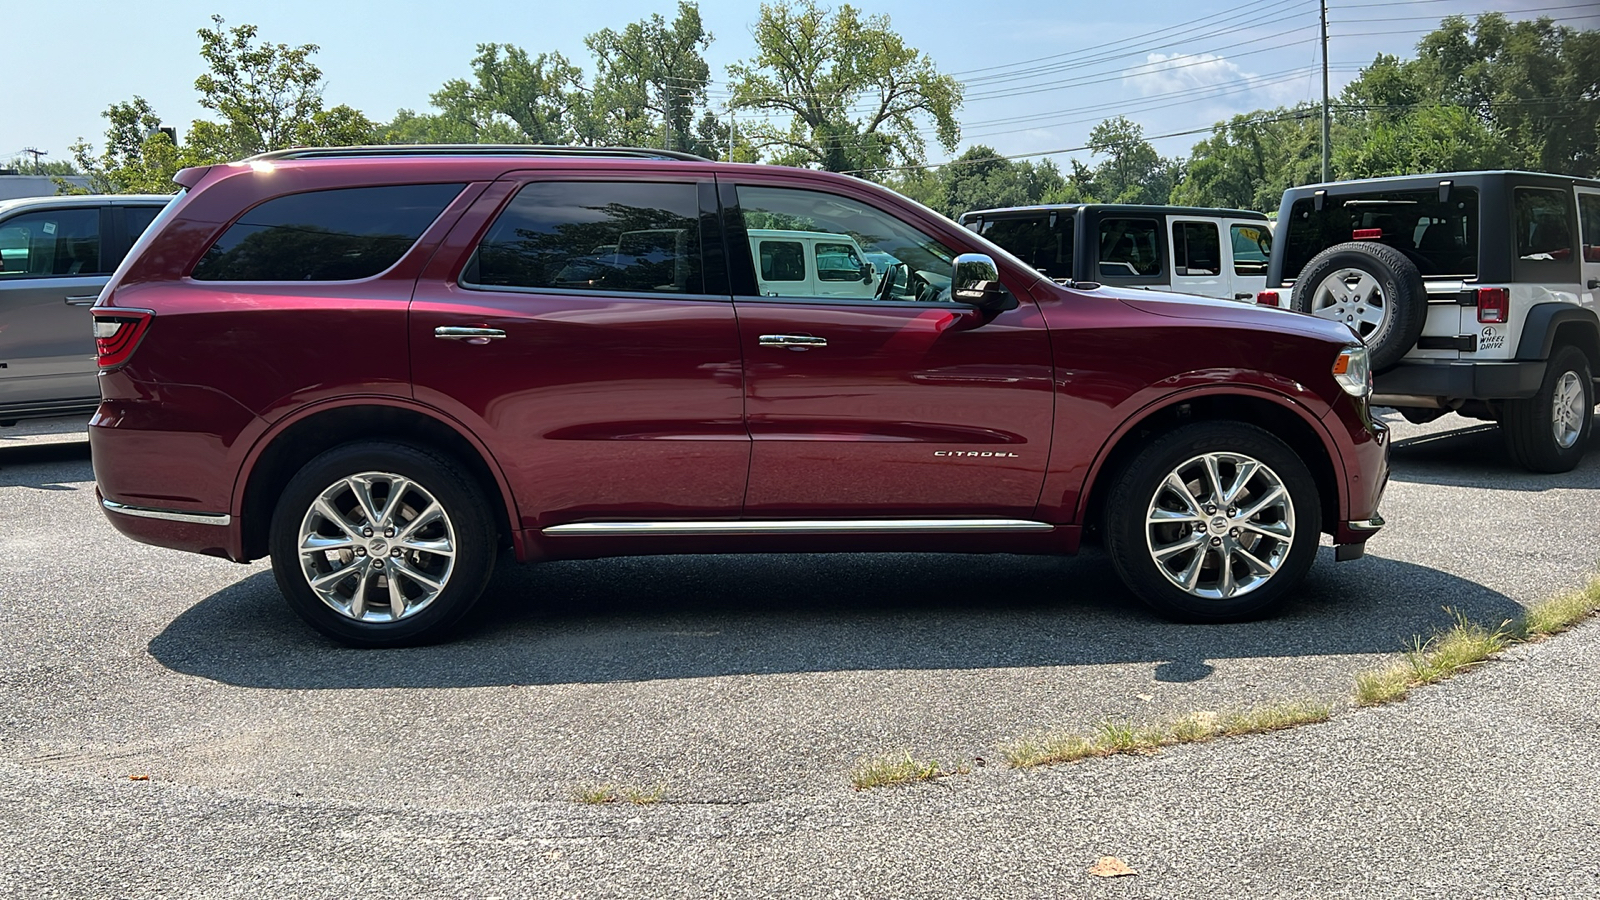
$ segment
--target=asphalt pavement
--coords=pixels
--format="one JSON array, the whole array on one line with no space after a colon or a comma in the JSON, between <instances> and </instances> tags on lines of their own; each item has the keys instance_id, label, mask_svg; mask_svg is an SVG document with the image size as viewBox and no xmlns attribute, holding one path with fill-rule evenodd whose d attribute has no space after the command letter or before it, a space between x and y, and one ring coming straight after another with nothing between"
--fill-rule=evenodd
<instances>
[{"instance_id":1,"label":"asphalt pavement","mask_svg":"<svg viewBox=\"0 0 1600 900\"><path fill-rule=\"evenodd\" d=\"M1567 476L1530 476L1508 460L1494 430L1451 417L1424 428L1400 424L1384 529L1362 560L1337 564L1325 547L1298 601L1273 621L1212 627L1170 625L1147 614L1122 590L1104 557L850 554L619 559L501 568L465 632L449 645L396 651L352 651L324 641L287 611L263 562L246 566L134 544L114 532L95 507L89 454L68 427L0 432L0 783L0 896L603 897L1600 897L1600 706L1600 624L1591 623L1383 709L1349 709L1352 680L1459 613L1492 624L1588 579L1600 554L1600 452ZM1010 771L996 747L1030 734L1301 699L1335 703L1329 724L1066 766ZM855 792L848 777L857 760L899 750L971 771L929 784ZM661 790L660 804L576 803L577 792L607 784ZM1102 855L1121 857L1138 875L1098 880L1086 871Z\"/></svg>"}]
</instances>

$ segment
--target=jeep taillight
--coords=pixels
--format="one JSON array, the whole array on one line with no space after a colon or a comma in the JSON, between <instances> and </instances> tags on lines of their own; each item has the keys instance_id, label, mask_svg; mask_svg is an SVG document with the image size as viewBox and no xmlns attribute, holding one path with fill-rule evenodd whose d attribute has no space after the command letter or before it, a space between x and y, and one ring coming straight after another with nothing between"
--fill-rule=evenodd
<instances>
[{"instance_id":1,"label":"jeep taillight","mask_svg":"<svg viewBox=\"0 0 1600 900\"><path fill-rule=\"evenodd\" d=\"M1280 301L1279 292L1272 290L1265 290L1257 293L1256 298L1257 305L1275 307L1280 307Z\"/></svg>"},{"instance_id":2,"label":"jeep taillight","mask_svg":"<svg viewBox=\"0 0 1600 900\"><path fill-rule=\"evenodd\" d=\"M140 340L148 329L153 313L149 311L108 308L95 308L93 312L93 327L96 344L98 365L101 370L116 368L126 363L137 347Z\"/></svg>"},{"instance_id":3,"label":"jeep taillight","mask_svg":"<svg viewBox=\"0 0 1600 900\"><path fill-rule=\"evenodd\" d=\"M1504 287L1480 288L1476 291L1478 322L1482 324L1503 324L1508 321L1509 309L1509 289Z\"/></svg>"}]
</instances>

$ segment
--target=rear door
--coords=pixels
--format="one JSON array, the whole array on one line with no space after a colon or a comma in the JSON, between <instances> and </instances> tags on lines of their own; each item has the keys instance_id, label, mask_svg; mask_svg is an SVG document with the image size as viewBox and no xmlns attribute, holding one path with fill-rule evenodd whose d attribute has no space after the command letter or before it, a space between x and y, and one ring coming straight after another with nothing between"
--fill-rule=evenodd
<instances>
[{"instance_id":1,"label":"rear door","mask_svg":"<svg viewBox=\"0 0 1600 900\"><path fill-rule=\"evenodd\" d=\"M1600 306L1600 189L1579 186L1577 193L1582 254L1582 264L1581 273L1584 303L1592 310Z\"/></svg>"},{"instance_id":2,"label":"rear door","mask_svg":"<svg viewBox=\"0 0 1600 900\"><path fill-rule=\"evenodd\" d=\"M96 368L90 317L87 313L110 274L109 211L103 207L76 205L53 208L29 208L0 222L0 374L0 406L12 408L27 407L36 411L60 404L81 404L97 400Z\"/></svg>"},{"instance_id":3,"label":"rear door","mask_svg":"<svg viewBox=\"0 0 1600 900\"><path fill-rule=\"evenodd\" d=\"M1222 235L1219 221L1215 219L1174 215L1169 218L1168 234L1171 240L1172 268L1172 288L1176 292L1218 298L1231 297L1231 277L1224 265Z\"/></svg>"},{"instance_id":4,"label":"rear door","mask_svg":"<svg viewBox=\"0 0 1600 900\"><path fill-rule=\"evenodd\" d=\"M726 281L714 186L688 174L539 171L492 184L456 225L420 279L412 302L409 329L416 397L461 422L484 441L504 472L519 506L520 527L529 530L585 521L736 517L741 510L750 454L744 423L739 333Z\"/></svg>"}]
</instances>

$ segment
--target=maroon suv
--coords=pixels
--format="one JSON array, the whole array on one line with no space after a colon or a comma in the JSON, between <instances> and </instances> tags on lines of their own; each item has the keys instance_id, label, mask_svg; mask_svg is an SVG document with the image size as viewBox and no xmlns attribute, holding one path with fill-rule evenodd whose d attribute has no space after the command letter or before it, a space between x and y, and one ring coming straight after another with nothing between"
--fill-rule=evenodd
<instances>
[{"instance_id":1,"label":"maroon suv","mask_svg":"<svg viewBox=\"0 0 1600 900\"><path fill-rule=\"evenodd\" d=\"M512 147L418 147L286 151L178 174L184 188L119 267L94 309L102 399L90 430L99 495L113 525L138 541L246 561L268 555L288 603L317 630L354 645L395 645L437 637L479 598L501 546L523 560L659 553L928 550L1071 554L1085 534L1098 535L1131 591L1167 616L1207 622L1256 616L1287 598L1309 569L1324 531L1352 559L1382 523L1377 507L1387 477L1387 430L1369 416L1366 352L1343 325L1286 312L1085 283L1058 285L951 221L869 182L814 171L712 162L663 152Z\"/></svg>"}]
</instances>

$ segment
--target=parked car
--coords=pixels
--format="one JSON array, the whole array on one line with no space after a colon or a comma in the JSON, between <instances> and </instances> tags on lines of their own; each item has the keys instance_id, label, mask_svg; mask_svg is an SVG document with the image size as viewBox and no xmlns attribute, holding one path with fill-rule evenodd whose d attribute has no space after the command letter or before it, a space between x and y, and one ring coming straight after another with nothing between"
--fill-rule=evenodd
<instances>
[{"instance_id":1,"label":"parked car","mask_svg":"<svg viewBox=\"0 0 1600 900\"><path fill-rule=\"evenodd\" d=\"M1160 206L1096 204L1068 204L969 211L960 215L959 223L987 238L1059 283L1092 282L1252 302L1264 286L1273 237L1270 223L1263 213L1241 210Z\"/></svg>"},{"instance_id":2,"label":"parked car","mask_svg":"<svg viewBox=\"0 0 1600 900\"><path fill-rule=\"evenodd\" d=\"M850 550L1069 553L1091 532L1136 595L1167 616L1211 622L1261 615L1293 596L1326 531L1349 559L1383 523L1377 510L1387 476L1387 430L1367 413L1367 352L1342 325L1255 306L1056 284L972 233L883 188L849 177L784 167L720 164L658 150L390 147L286 151L178 173L186 192L141 239L94 307L103 401L89 425L98 492L111 523L136 540L243 561L269 556L283 596L315 629L355 645L395 645L437 637L478 599L499 546L526 560L646 553ZM904 278L883 277L874 296L828 296L759 277L760 238L750 224L782 221L817 229L815 240L890 255ZM612 247L621 275L589 285L561 274ZM675 235L632 257L619 251L641 230Z\"/></svg>"},{"instance_id":3,"label":"parked car","mask_svg":"<svg viewBox=\"0 0 1600 900\"><path fill-rule=\"evenodd\" d=\"M750 250L756 263L756 276L760 293L765 296L789 295L870 299L875 296L881 281L871 263L867 262L860 246L852 236L813 231L749 228L748 235Z\"/></svg>"},{"instance_id":4,"label":"parked car","mask_svg":"<svg viewBox=\"0 0 1600 900\"><path fill-rule=\"evenodd\" d=\"M91 195L30 198L0 202L0 426L25 418L88 413L98 404L94 339L88 309L134 239L142 232L172 197Z\"/></svg>"},{"instance_id":5,"label":"parked car","mask_svg":"<svg viewBox=\"0 0 1600 900\"><path fill-rule=\"evenodd\" d=\"M1596 375L1600 367L1600 181L1526 172L1480 171L1349 181L1293 188L1284 194L1263 302L1346 323L1369 347L1375 372L1375 404L1394 407L1414 423L1453 413L1500 423L1511 455L1532 472L1565 472L1577 465L1593 432Z\"/></svg>"}]
</instances>

